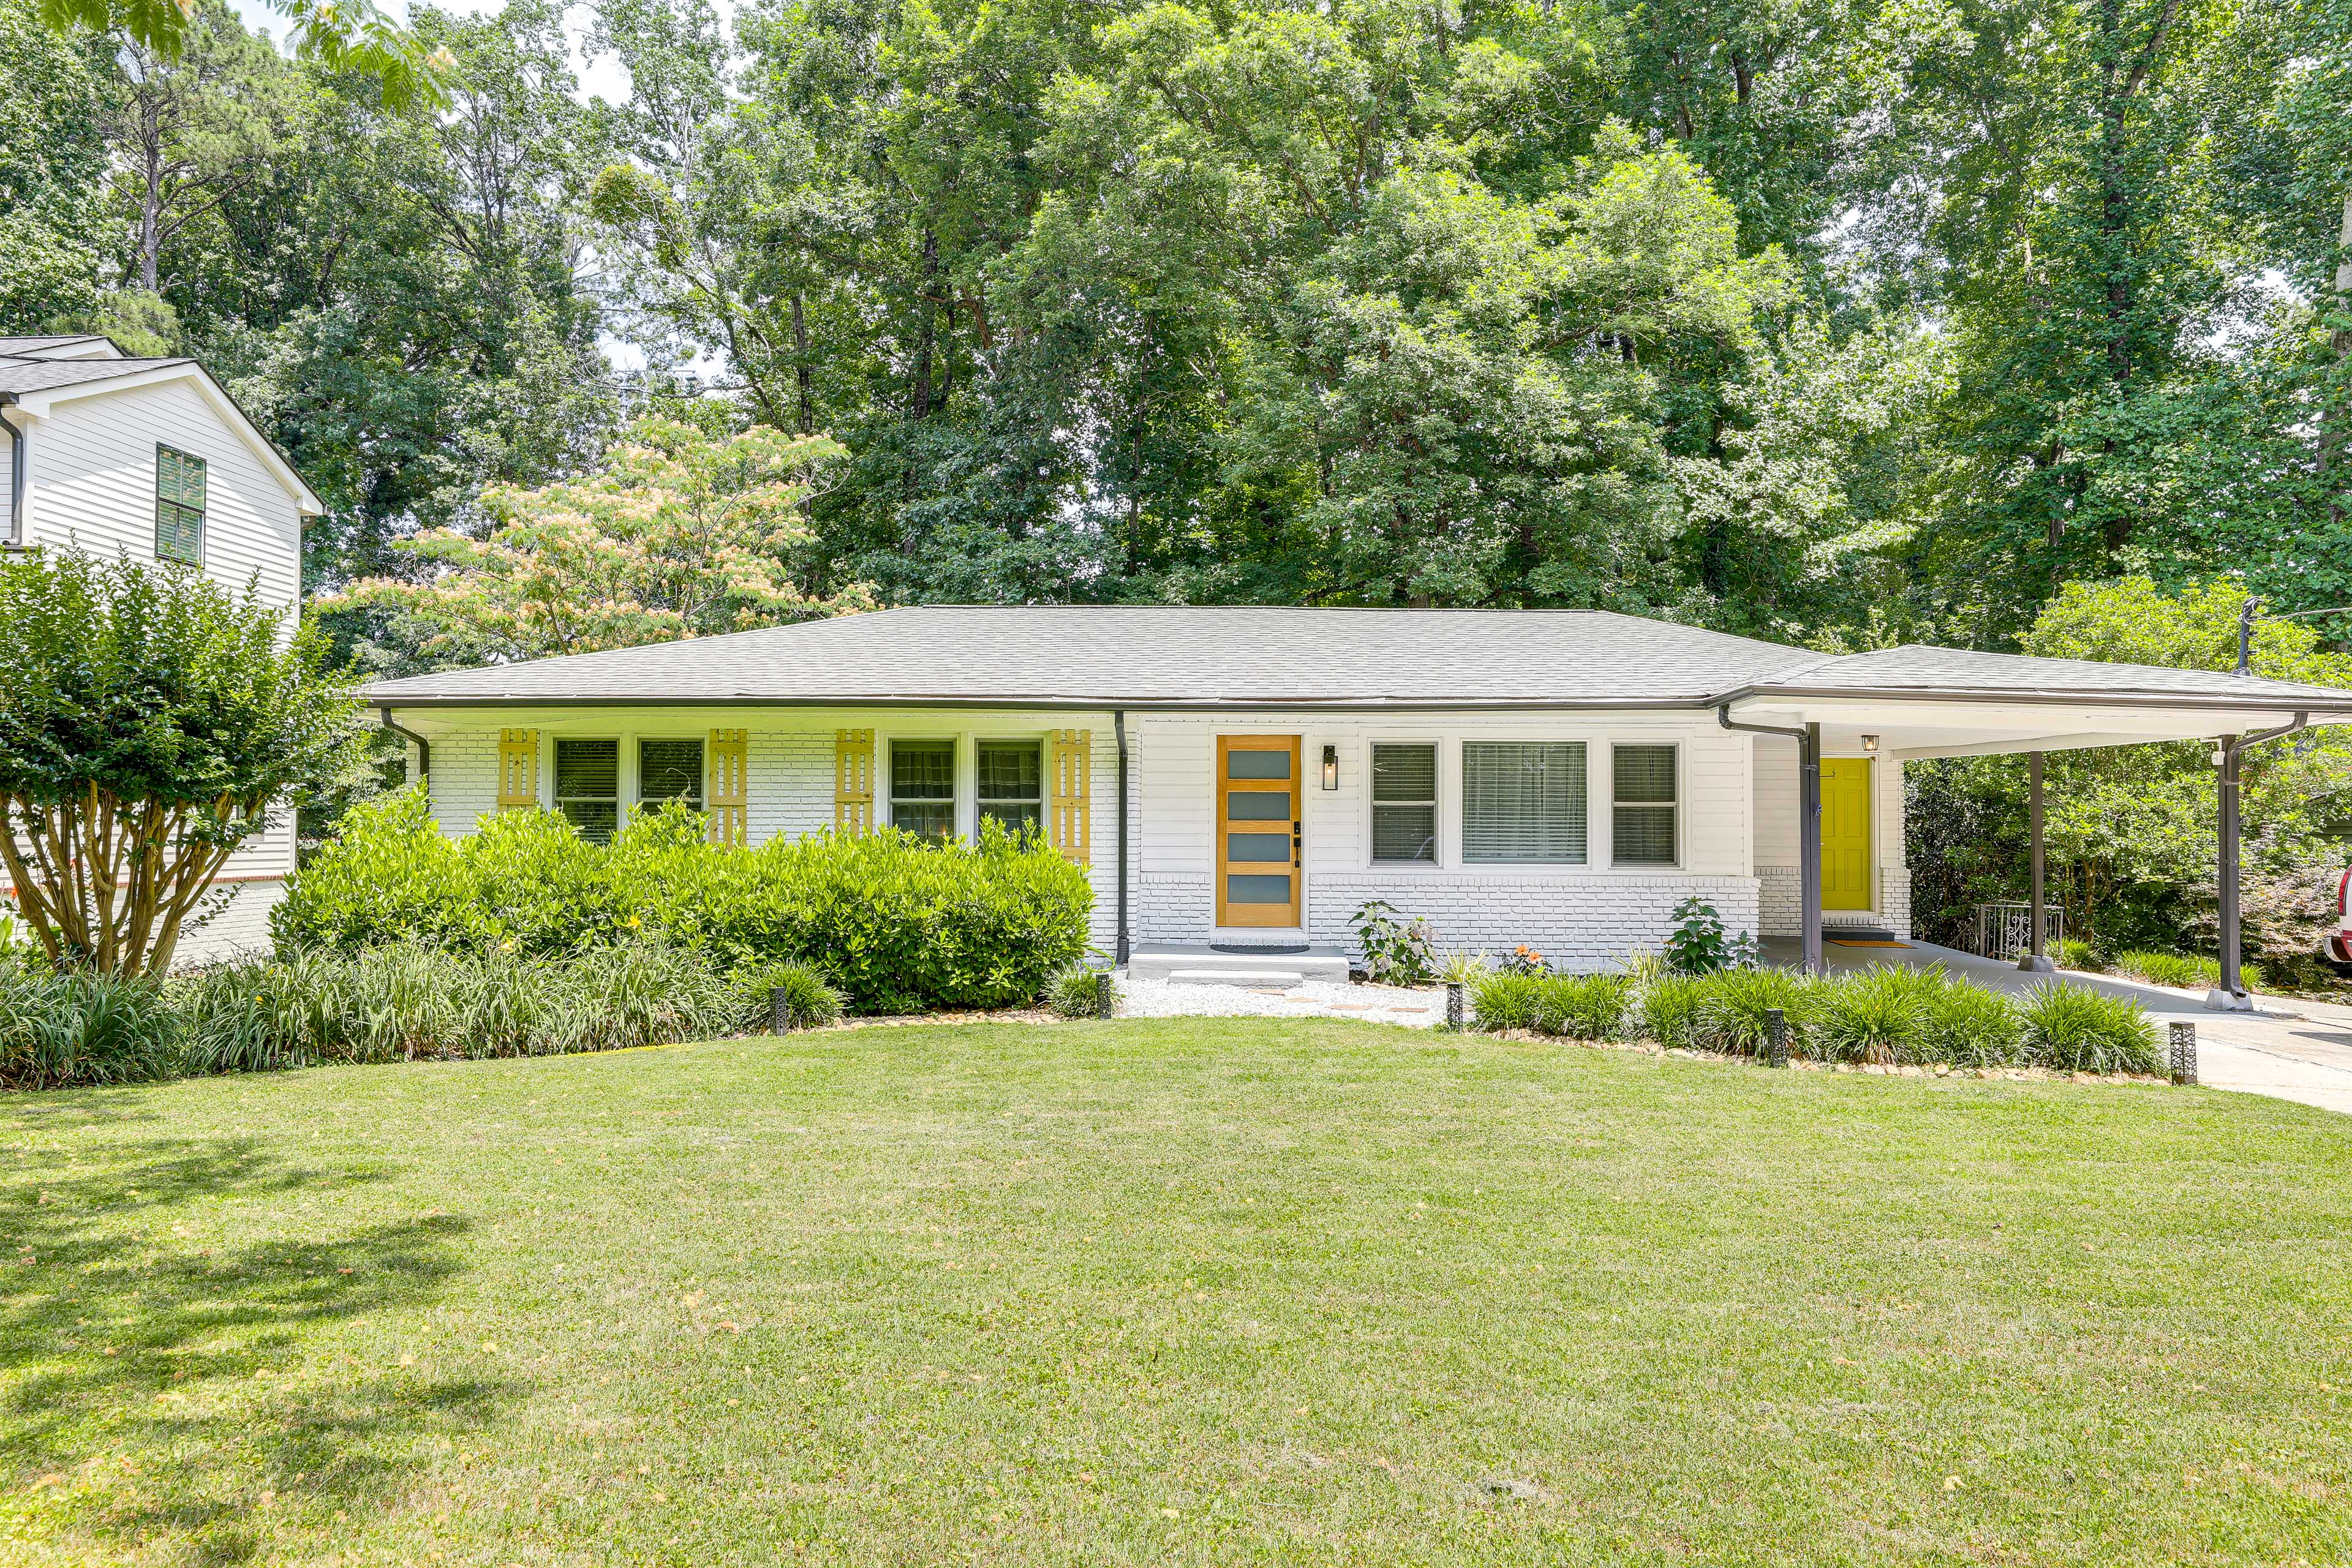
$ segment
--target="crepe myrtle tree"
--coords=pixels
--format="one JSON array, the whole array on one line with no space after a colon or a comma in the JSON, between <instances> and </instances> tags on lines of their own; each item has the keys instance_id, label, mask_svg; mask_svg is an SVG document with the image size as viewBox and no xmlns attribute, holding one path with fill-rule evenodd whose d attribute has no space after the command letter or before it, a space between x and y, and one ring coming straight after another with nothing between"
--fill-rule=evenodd
<instances>
[{"instance_id":1,"label":"crepe myrtle tree","mask_svg":"<svg viewBox=\"0 0 2352 1568\"><path fill-rule=\"evenodd\" d=\"M236 595L193 569L67 552L0 561L0 847L16 906L52 963L126 976L162 975L229 854L291 809L289 796L345 775L365 752L361 708L350 685L326 669L323 639L308 627L282 636L287 612L261 601L252 586Z\"/></svg>"}]
</instances>

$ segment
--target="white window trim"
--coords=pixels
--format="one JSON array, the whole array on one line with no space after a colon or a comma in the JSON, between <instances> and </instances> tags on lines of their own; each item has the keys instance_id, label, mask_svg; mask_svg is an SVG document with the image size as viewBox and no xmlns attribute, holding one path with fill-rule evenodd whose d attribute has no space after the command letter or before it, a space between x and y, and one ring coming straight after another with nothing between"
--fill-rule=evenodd
<instances>
[{"instance_id":1,"label":"white window trim","mask_svg":"<svg viewBox=\"0 0 2352 1568\"><path fill-rule=\"evenodd\" d=\"M1593 776L1595 754L1607 758L1612 742L1606 735L1546 733L1523 735L1454 732L1444 744L1454 759L1455 780L1454 843L1459 869L1475 875L1499 873L1531 879L1575 876L1611 868L1605 847L1595 843ZM1585 749L1585 855L1581 861L1475 861L1466 855L1466 747L1470 744L1581 744Z\"/></svg>"},{"instance_id":2,"label":"white window trim","mask_svg":"<svg viewBox=\"0 0 2352 1568\"><path fill-rule=\"evenodd\" d=\"M1426 733L1382 733L1364 735L1357 764L1362 805L1360 869L1412 877L1444 872L1459 866L1460 822L1458 791L1449 790L1449 782L1459 785L1459 744L1450 746L1447 736ZM1376 802L1373 791L1374 752L1381 746L1425 746L1433 749L1435 763L1433 789L1434 857L1432 860L1386 860L1376 858ZM1345 798L1349 761L1345 745L1341 746L1342 788L1339 794ZM1315 752L1316 791L1319 794L1320 745ZM1451 782L1447 763L1449 749L1455 760Z\"/></svg>"},{"instance_id":3,"label":"white window trim","mask_svg":"<svg viewBox=\"0 0 2352 1568\"><path fill-rule=\"evenodd\" d=\"M1615 816L1621 803L1615 798L1614 752L1620 746L1668 746L1674 752L1674 859L1670 862L1631 862L1623 868L1631 872L1657 872L1680 871L1687 859L1685 836L1687 781L1685 741L1680 740L1612 738L1608 745L1608 784L1610 813L1609 851L1612 867ZM1623 803L1638 808L1644 803Z\"/></svg>"}]
</instances>

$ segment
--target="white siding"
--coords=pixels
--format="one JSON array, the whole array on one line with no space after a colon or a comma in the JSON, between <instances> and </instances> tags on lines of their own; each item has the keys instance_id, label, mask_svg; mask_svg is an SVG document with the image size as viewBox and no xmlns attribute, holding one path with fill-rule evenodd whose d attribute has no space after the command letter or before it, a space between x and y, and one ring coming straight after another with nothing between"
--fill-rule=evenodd
<instances>
[{"instance_id":1,"label":"white siding","mask_svg":"<svg viewBox=\"0 0 2352 1568\"><path fill-rule=\"evenodd\" d=\"M153 560L158 443L205 459L207 490L203 566L209 576L239 593L253 583L266 601L288 610L281 635L291 638L299 594L301 516L296 500L190 381L175 380L60 401L47 417L30 421L26 441L25 542L58 548L75 546L109 558L124 551L137 560ZM265 831L247 840L223 868L226 879L281 878L294 868L296 833L290 806ZM7 443L0 432L0 470L6 468Z\"/></svg>"},{"instance_id":2,"label":"white siding","mask_svg":"<svg viewBox=\"0 0 2352 1568\"><path fill-rule=\"evenodd\" d=\"M1798 810L1798 745L1794 740L1759 735L1753 738L1757 872L1761 888L1763 933L1790 937L1800 934L1801 912ZM1874 760L1874 853L1877 889L1876 909L1867 911L1826 910L1824 925L1877 923L1908 936L1910 880L1906 857L1904 783L1901 761L1883 754Z\"/></svg>"},{"instance_id":3,"label":"white siding","mask_svg":"<svg viewBox=\"0 0 2352 1568\"><path fill-rule=\"evenodd\" d=\"M249 447L188 380L160 383L58 403L48 417L37 421L27 439L26 542L82 548L108 557L122 551L142 561L153 559L157 444L164 444L205 459L207 489L203 564L208 575L240 592L253 580L267 601L291 608L299 592L300 516L295 499L267 471Z\"/></svg>"}]
</instances>

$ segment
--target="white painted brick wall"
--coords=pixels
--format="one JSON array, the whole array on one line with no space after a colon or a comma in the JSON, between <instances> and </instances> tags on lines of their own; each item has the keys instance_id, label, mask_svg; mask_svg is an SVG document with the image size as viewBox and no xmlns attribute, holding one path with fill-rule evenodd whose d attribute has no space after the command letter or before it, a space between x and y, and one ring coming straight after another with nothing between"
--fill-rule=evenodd
<instances>
[{"instance_id":1,"label":"white painted brick wall","mask_svg":"<svg viewBox=\"0 0 2352 1568\"><path fill-rule=\"evenodd\" d=\"M796 837L832 827L835 816L835 734L843 727L879 731L877 761L887 794L887 735L922 736L961 733L980 737L1040 737L1051 728L1091 730L1091 856L1087 872L1095 893L1089 941L1108 953L1115 942L1117 756L1109 714L893 712L804 712L694 710L682 722L677 711L616 710L603 715L571 710L561 712L513 712L436 733L432 738L430 809L442 833L454 836L473 831L480 817L495 811L499 730L506 727L536 729L541 733L541 799L551 801L552 741L556 734L701 737L714 727L746 730L749 842L759 844L778 837ZM625 779L632 765L623 745Z\"/></svg>"},{"instance_id":2,"label":"white painted brick wall","mask_svg":"<svg viewBox=\"0 0 2352 1568\"><path fill-rule=\"evenodd\" d=\"M218 910L195 930L184 930L174 951L174 969L201 967L240 957L268 957L274 947L268 921L270 911L285 896L285 883L281 879L226 884L228 896Z\"/></svg>"}]
</instances>

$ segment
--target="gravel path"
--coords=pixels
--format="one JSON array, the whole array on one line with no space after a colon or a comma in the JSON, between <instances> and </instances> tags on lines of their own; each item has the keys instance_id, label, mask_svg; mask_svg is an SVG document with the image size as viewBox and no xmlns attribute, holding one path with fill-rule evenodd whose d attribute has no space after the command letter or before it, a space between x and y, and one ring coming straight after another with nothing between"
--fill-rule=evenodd
<instances>
[{"instance_id":1,"label":"gravel path","mask_svg":"<svg viewBox=\"0 0 2352 1568\"><path fill-rule=\"evenodd\" d=\"M1195 1016L1236 1016L1350 1017L1412 1026L1439 1026L1444 1023L1445 996L1443 986L1419 989L1312 981L1280 989L1132 979L1121 971L1118 981L1121 995L1120 1016L1163 1017Z\"/></svg>"}]
</instances>

